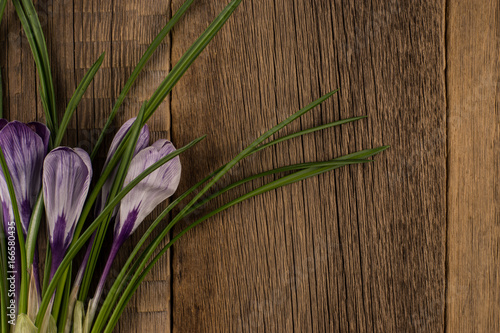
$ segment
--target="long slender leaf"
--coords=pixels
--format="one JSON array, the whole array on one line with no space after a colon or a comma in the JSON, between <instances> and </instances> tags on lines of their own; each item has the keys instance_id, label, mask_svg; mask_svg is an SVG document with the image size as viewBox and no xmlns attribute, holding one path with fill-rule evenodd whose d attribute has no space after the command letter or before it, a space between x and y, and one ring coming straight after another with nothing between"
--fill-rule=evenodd
<instances>
[{"instance_id":1,"label":"long slender leaf","mask_svg":"<svg viewBox=\"0 0 500 333\"><path fill-rule=\"evenodd\" d=\"M34 261L34 257L38 235L38 232L44 211L43 196L40 190L37 200L35 204L28 228L26 239L27 264L29 269Z\"/></svg>"},{"instance_id":2,"label":"long slender leaf","mask_svg":"<svg viewBox=\"0 0 500 333\"><path fill-rule=\"evenodd\" d=\"M141 131L145 108L143 105L137 118L129 131L132 133L122 160L118 168L114 182L108 198L108 202L113 199L118 192L123 186L127 171L133 156L138 139ZM111 220L113 214L110 214L99 227L94 241L92 246L92 250L85 270L80 292L80 299L83 300L86 298L98 259L110 220Z\"/></svg>"},{"instance_id":3,"label":"long slender leaf","mask_svg":"<svg viewBox=\"0 0 500 333\"><path fill-rule=\"evenodd\" d=\"M12 0L26 35L31 48L40 79L41 97L42 102L46 116L47 125L52 133L57 133L58 126L57 121L56 106L54 89L47 49L40 22L37 15L33 4L31 0Z\"/></svg>"},{"instance_id":4,"label":"long slender leaf","mask_svg":"<svg viewBox=\"0 0 500 333\"><path fill-rule=\"evenodd\" d=\"M20 288L18 310L19 308L19 313L26 313L27 309L28 283L28 274L26 261L26 257L24 237L23 233L22 224L20 216L16 197L12 181L2 148L0 146L0 163L3 173L8 189L11 202L13 209L16 227L21 259L21 283Z\"/></svg>"},{"instance_id":5,"label":"long slender leaf","mask_svg":"<svg viewBox=\"0 0 500 333\"><path fill-rule=\"evenodd\" d=\"M0 68L0 118L4 118L3 113L3 87L2 80L1 65Z\"/></svg>"},{"instance_id":6,"label":"long slender leaf","mask_svg":"<svg viewBox=\"0 0 500 333\"><path fill-rule=\"evenodd\" d=\"M0 229L0 307L0 322L1 332L8 332L8 326L7 309L8 305L7 288L6 282L7 284L7 256L6 237L3 226Z\"/></svg>"},{"instance_id":7,"label":"long slender leaf","mask_svg":"<svg viewBox=\"0 0 500 333\"><path fill-rule=\"evenodd\" d=\"M1 65L0 67L0 118L3 118L3 89L2 80ZM0 23L1 23L5 9L7 4L7 0L0 0Z\"/></svg>"},{"instance_id":8,"label":"long slender leaf","mask_svg":"<svg viewBox=\"0 0 500 333\"><path fill-rule=\"evenodd\" d=\"M308 129L296 132L291 134L271 141L267 143L261 145L255 149L255 153L256 152L271 146L290 139L308 134L325 129L337 126L348 123L367 118L367 116L358 116L360 117L355 117L341 120L329 123Z\"/></svg>"},{"instance_id":9,"label":"long slender leaf","mask_svg":"<svg viewBox=\"0 0 500 333\"><path fill-rule=\"evenodd\" d=\"M127 270L138 252L149 236L163 219L167 216L169 212L183 200L224 168L224 166L213 172L186 191L169 205L154 221L143 235L139 241L123 266L104 302L97 318L93 329L99 333L104 327L104 325L112 310L111 305L115 303L125 285L124 281L128 278ZM341 120L328 124L319 126L292 134L269 142L263 147L264 145L259 146L249 153L248 156L274 144L302 135L310 133L326 128L343 124L360 119L366 118L364 116L363 117L359 117ZM280 172L275 169L270 172ZM172 226L168 225L169 231ZM229 187L224 190L229 190Z\"/></svg>"},{"instance_id":10,"label":"long slender leaf","mask_svg":"<svg viewBox=\"0 0 500 333\"><path fill-rule=\"evenodd\" d=\"M226 22L239 5L242 0L232 0L212 23L180 59L176 65L172 69L160 86L155 92L151 98L146 111L146 120L152 116L158 107L191 65L197 58Z\"/></svg>"},{"instance_id":11,"label":"long slender leaf","mask_svg":"<svg viewBox=\"0 0 500 333\"><path fill-rule=\"evenodd\" d=\"M93 332L101 332L104 326L108 321L108 317L114 309L113 305L121 295L121 292L126 286L123 279L126 275L128 268L139 251L147 239L157 226L179 202L192 192L187 190L183 195L170 204L155 220L146 231L134 248L128 259L122 268L106 298L93 327ZM310 163L297 164L271 170L245 178L226 187L194 207L186 215L216 197L236 187L253 180L278 173L294 170L309 168L313 166L331 166L335 165L340 167L346 165L369 162L369 160L355 160L337 161L333 161ZM140 263L145 259L148 252L155 247L156 242L152 242L146 249L141 257L135 263ZM131 269L130 273L135 273L140 266L139 264ZM168 231L174 226L170 224L163 230ZM162 237L160 235L155 239L161 241ZM203 182L197 184L194 188L199 187Z\"/></svg>"},{"instance_id":12,"label":"long slender leaf","mask_svg":"<svg viewBox=\"0 0 500 333\"><path fill-rule=\"evenodd\" d=\"M1 23L5 9L7 4L7 0L0 0L0 23Z\"/></svg>"},{"instance_id":13,"label":"long slender leaf","mask_svg":"<svg viewBox=\"0 0 500 333\"><path fill-rule=\"evenodd\" d=\"M102 63L104 59L105 54L103 52L98 59L88 71L85 75L75 91L72 97L69 102L61 122L54 144L55 147L59 146L61 143L67 127L75 111L88 87L93 80Z\"/></svg>"},{"instance_id":14,"label":"long slender leaf","mask_svg":"<svg viewBox=\"0 0 500 333\"><path fill-rule=\"evenodd\" d=\"M72 264L69 268L69 272L68 276L71 277L66 279L66 284L64 288L64 292L60 313L58 320L58 333L63 333L65 328L65 325L67 317L72 315L72 313L69 313L69 301L71 289Z\"/></svg>"},{"instance_id":15,"label":"long slender leaf","mask_svg":"<svg viewBox=\"0 0 500 333\"><path fill-rule=\"evenodd\" d=\"M184 3L164 27L149 46L141 58L122 90L105 125L95 145L91 154L91 158L94 159L103 141L105 136L126 96L142 70L155 51L174 26L184 14L191 5L194 0L186 0Z\"/></svg>"},{"instance_id":16,"label":"long slender leaf","mask_svg":"<svg viewBox=\"0 0 500 333\"><path fill-rule=\"evenodd\" d=\"M189 149L204 139L207 136L203 136L194 140L185 146L166 156L150 166L122 189L106 206L96 219L92 222L83 234L79 238L75 237L59 267L56 271L43 296L38 315L35 324L38 327L42 322L44 314L49 304L52 293L55 291L56 287L64 272L78 252L85 244L94 232L104 220L113 210L123 198L134 187L147 176L172 159Z\"/></svg>"},{"instance_id":17,"label":"long slender leaf","mask_svg":"<svg viewBox=\"0 0 500 333\"><path fill-rule=\"evenodd\" d=\"M220 168L205 179L207 182L210 178L210 181L176 216L170 223L169 225L175 225L190 209L204 194L208 190L233 167L244 158L255 152L258 146L274 134L292 122L308 112L335 94L336 90L327 94L303 108L266 132L241 152L232 160L224 166ZM153 242L148 252L145 256L149 258L158 246L160 241L158 240ZM162 239L165 237L169 230L167 226L158 237ZM141 262L140 271L145 266ZM94 329L93 332L97 332Z\"/></svg>"},{"instance_id":18,"label":"long slender leaf","mask_svg":"<svg viewBox=\"0 0 500 333\"><path fill-rule=\"evenodd\" d=\"M283 177L264 185L237 198L205 215L194 222L184 229L170 241L167 245L163 247L157 255L149 262L148 254L143 260L143 263L150 262L141 273L139 270L136 271L114 310L112 315L104 331L106 333L112 331L125 307L125 306L153 266L170 247L181 237L190 230L209 218L241 202L253 197L278 188L327 172L340 167L339 165L330 165L332 166L311 167ZM386 146L374 149L344 156L344 160L348 160L350 155L352 157L357 156L363 158L363 155L370 156L388 148Z\"/></svg>"}]
</instances>

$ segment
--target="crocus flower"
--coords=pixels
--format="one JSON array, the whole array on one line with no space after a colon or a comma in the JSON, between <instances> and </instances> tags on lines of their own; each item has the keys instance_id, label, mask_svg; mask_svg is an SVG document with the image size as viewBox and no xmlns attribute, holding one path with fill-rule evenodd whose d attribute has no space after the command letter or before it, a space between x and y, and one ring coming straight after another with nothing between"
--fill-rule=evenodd
<instances>
[{"instance_id":1,"label":"crocus flower","mask_svg":"<svg viewBox=\"0 0 500 333\"><path fill-rule=\"evenodd\" d=\"M131 118L123 124L114 137L110 146L103 169L104 170L116 152L118 147L132 126L136 118ZM96 201L95 210L95 215L98 216L105 207L110 192L115 179L118 167L117 166L106 180ZM85 256L81 264L74 282L74 286L72 290L72 294L77 294L91 253L96 232L94 233L91 238L87 247ZM134 152L134 156L143 149L148 146L150 138L149 128L146 124L142 128L138 138ZM69 331L71 326L71 317L67 318L65 331ZM76 297L70 301L69 307L71 311L75 304ZM115 209L111 215L116 215L117 209Z\"/></svg>"},{"instance_id":2,"label":"crocus flower","mask_svg":"<svg viewBox=\"0 0 500 333\"><path fill-rule=\"evenodd\" d=\"M157 206L169 197L173 195L177 188L180 180L181 170L180 158L177 156L149 175L136 186L122 199L116 220L114 232L114 241L118 243L123 243L137 228L142 222L153 210ZM124 187L149 167L162 158L175 151L173 144L165 139L162 139L157 141L151 146L142 150L132 159L131 164L124 183Z\"/></svg>"},{"instance_id":3,"label":"crocus flower","mask_svg":"<svg viewBox=\"0 0 500 333\"><path fill-rule=\"evenodd\" d=\"M119 145L133 124L136 118L132 118L123 124L114 137L110 146L105 163L103 169L107 166L111 159L114 155ZM116 175L117 167L113 172L107 179L101 190L100 197L96 202L95 212L97 216L104 208L113 184ZM134 153L135 156L139 151L143 149L149 145L150 135L149 130L147 125L144 125L139 135Z\"/></svg>"},{"instance_id":4,"label":"crocus flower","mask_svg":"<svg viewBox=\"0 0 500 333\"><path fill-rule=\"evenodd\" d=\"M11 176L16 199L19 209L22 225L24 235L26 235L34 204L41 187L42 166L44 158L47 152L50 133L48 129L45 125L36 122L25 124L17 121L9 122L0 118L0 144ZM13 209L5 179L2 171L0 169L0 196L2 203L4 225L10 222L14 221Z\"/></svg>"},{"instance_id":5,"label":"crocus flower","mask_svg":"<svg viewBox=\"0 0 500 333\"><path fill-rule=\"evenodd\" d=\"M91 161L89 155L83 150L79 148L72 149L65 147L60 147L51 151L47 156L44 163L43 176L43 193L46 212L49 235L49 240L52 252L52 257L51 278L59 266L73 238L74 231L83 207L88 191L92 175Z\"/></svg>"},{"instance_id":6,"label":"crocus flower","mask_svg":"<svg viewBox=\"0 0 500 333\"><path fill-rule=\"evenodd\" d=\"M47 127L40 123L34 122L26 124L17 121L9 122L4 119L0 119L0 146L4 154L9 173L11 177L15 195L19 210L23 234L26 236L34 205L41 188L42 169L43 161L48 149L50 133ZM4 175L0 167L0 196L4 229L7 234L10 226L14 225L15 220L13 211L13 207ZM20 260L20 251L18 247L17 235L14 231L14 240L17 248L16 252L15 269L12 271L19 271ZM16 285L14 298L17 298L20 284L20 276L15 273L15 285ZM38 270L38 259L36 254L33 263L36 273ZM37 287L39 287L39 281L38 274L34 275Z\"/></svg>"},{"instance_id":7,"label":"crocus flower","mask_svg":"<svg viewBox=\"0 0 500 333\"><path fill-rule=\"evenodd\" d=\"M162 202L174 194L179 184L181 172L181 166L179 157L177 156L150 174L140 182L122 199L115 223L113 244L102 275L94 296L91 302L87 320L89 325L91 325L105 282L113 261L120 247L123 243L137 228L142 222L153 210L157 206ZM175 148L171 142L162 139L155 142L153 145L142 150L132 159L128 172L124 182L124 187L128 184L140 174L153 164L162 158L175 151Z\"/></svg>"}]
</instances>

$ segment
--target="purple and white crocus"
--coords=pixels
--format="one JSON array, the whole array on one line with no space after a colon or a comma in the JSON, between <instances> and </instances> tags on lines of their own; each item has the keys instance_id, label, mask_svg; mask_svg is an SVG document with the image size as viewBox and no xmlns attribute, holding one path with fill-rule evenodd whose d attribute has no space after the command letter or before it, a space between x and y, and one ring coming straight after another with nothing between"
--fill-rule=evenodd
<instances>
[{"instance_id":1,"label":"purple and white crocus","mask_svg":"<svg viewBox=\"0 0 500 333\"><path fill-rule=\"evenodd\" d=\"M91 302L89 311L90 317L86 319L91 324L94 315L108 274L114 259L120 247L125 241L138 227L151 212L161 203L174 194L180 182L181 170L181 165L179 157L177 156L153 172L136 185L122 200L116 217L114 231L112 247L103 272L94 296ZM171 142L164 139L160 139L150 146L140 151L132 160L126 177L124 183L124 187L128 184L140 174L157 161L175 151L175 148Z\"/></svg>"},{"instance_id":2,"label":"purple and white crocus","mask_svg":"<svg viewBox=\"0 0 500 333\"><path fill-rule=\"evenodd\" d=\"M26 236L31 218L33 208L41 188L42 168L44 159L48 149L50 133L46 126L37 122L33 122L26 124L16 121L9 122L4 119L0 119L0 146L4 154L7 166L11 177L15 195L19 210L23 234ZM15 230L15 222L13 208L4 174L0 167L0 196L4 230L6 234L9 234L9 226L11 227L10 231ZM20 263L20 251L18 247L17 234L13 234L17 248L16 252L15 269L12 271L20 271L19 267ZM15 298L17 298L19 290L20 278L16 273L16 287ZM37 255L35 255L33 264L35 273L38 271L38 262ZM39 287L39 283L38 274L35 274L36 285Z\"/></svg>"},{"instance_id":3,"label":"purple and white crocus","mask_svg":"<svg viewBox=\"0 0 500 333\"><path fill-rule=\"evenodd\" d=\"M12 180L14 190L19 208L23 231L26 236L33 208L41 187L42 170L43 162L48 148L50 133L48 129L45 125L36 122L25 124L17 121L9 122L0 118L0 143ZM2 203L3 217L4 225L10 222L14 221L13 209L4 175L0 169L0 196Z\"/></svg>"},{"instance_id":4,"label":"purple and white crocus","mask_svg":"<svg viewBox=\"0 0 500 333\"><path fill-rule=\"evenodd\" d=\"M116 177L118 166L117 166L106 180L96 201L95 209L94 209L96 218L100 214L105 207L113 184ZM104 170L112 158L115 154L118 147L132 126L136 119L135 117L130 119L123 124L115 135L110 146L103 169ZM76 295L79 290L92 249L96 233L94 232L87 247L86 253L76 276L73 289L72 290L72 294ZM134 152L134 156L141 150L145 148L149 145L150 135L149 129L147 125L144 125L139 135ZM69 331L72 323L71 318L69 316L66 325L66 331ZM70 302L69 307L69 311L72 312L75 304L74 302ZM116 208L111 215L115 216L118 210Z\"/></svg>"},{"instance_id":5,"label":"purple and white crocus","mask_svg":"<svg viewBox=\"0 0 500 333\"><path fill-rule=\"evenodd\" d=\"M114 243L121 245L137 228L148 215L162 202L174 194L179 184L181 175L181 165L179 157L177 156L146 177L137 185L122 199L116 219L114 231ZM142 150L132 159L124 184L124 187L149 167L164 157L176 151L176 149L170 141L164 139L160 139L148 147Z\"/></svg>"},{"instance_id":6,"label":"purple and white crocus","mask_svg":"<svg viewBox=\"0 0 500 333\"><path fill-rule=\"evenodd\" d=\"M123 124L115 135L108 151L107 157L105 163L103 167L103 171L109 163L112 158L115 154L118 147L130 129L136 119L137 118L131 118ZM110 192L115 179L117 170L117 166L112 173L107 179L100 192L100 197L96 202L95 210L96 216L104 209ZM147 125L144 125L139 135L134 153L134 156L140 151L145 148L149 145L150 135L149 129Z\"/></svg>"},{"instance_id":7,"label":"purple and white crocus","mask_svg":"<svg viewBox=\"0 0 500 333\"><path fill-rule=\"evenodd\" d=\"M89 188L92 175L92 169L90 157L84 150L77 148L60 147L51 151L45 159L43 173L43 193L49 234L49 238L52 254L51 279L59 266L73 238L74 231L84 205Z\"/></svg>"}]
</instances>

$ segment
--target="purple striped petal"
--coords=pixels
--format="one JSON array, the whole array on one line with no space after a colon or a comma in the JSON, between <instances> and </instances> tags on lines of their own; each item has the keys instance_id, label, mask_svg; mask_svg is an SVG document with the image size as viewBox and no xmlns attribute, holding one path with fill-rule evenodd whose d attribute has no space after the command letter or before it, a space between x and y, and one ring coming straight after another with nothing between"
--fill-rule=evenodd
<instances>
[{"instance_id":1,"label":"purple striped petal","mask_svg":"<svg viewBox=\"0 0 500 333\"><path fill-rule=\"evenodd\" d=\"M181 171L181 165L179 157L177 156L149 175L136 186L122 199L118 215L116 221L114 234L116 242L122 242L132 234L142 222L153 210L158 205L172 195L176 190L180 181ZM129 183L147 168L162 158L175 151L175 148L171 142L162 139L157 141L151 146L142 150L134 157L132 161L123 186Z\"/></svg>"},{"instance_id":2,"label":"purple striped petal","mask_svg":"<svg viewBox=\"0 0 500 333\"><path fill-rule=\"evenodd\" d=\"M12 180L17 202L19 207L22 223L24 233L26 234L31 216L33 205L34 205L39 191L41 187L42 166L46 151L44 139L33 130L32 127L17 121L14 121L4 125L0 132L0 145L2 148ZM0 170L0 196L2 203L4 223L13 221L13 211L7 186L2 172ZM0 125L4 124L3 120Z\"/></svg>"},{"instance_id":3,"label":"purple striped petal","mask_svg":"<svg viewBox=\"0 0 500 333\"><path fill-rule=\"evenodd\" d=\"M136 119L137 118L131 118L123 124L115 135L108 151L107 157L106 159L105 166L107 165L112 157L115 153L119 145L123 139L130 129ZM143 149L149 145L150 135L148 126L144 125L140 132L139 136L134 153L135 156L139 151Z\"/></svg>"},{"instance_id":4,"label":"purple striped petal","mask_svg":"<svg viewBox=\"0 0 500 333\"><path fill-rule=\"evenodd\" d=\"M88 191L92 175L92 171L90 158L86 152L79 148L72 149L65 147L60 147L51 151L47 156L44 163L43 176L43 191L49 235L49 239L53 255L53 273L57 268L72 240L75 227L81 213Z\"/></svg>"},{"instance_id":5,"label":"purple striped petal","mask_svg":"<svg viewBox=\"0 0 500 333\"><path fill-rule=\"evenodd\" d=\"M48 151L49 142L50 136L50 132L46 125L43 124L38 122L31 122L27 124L35 133L39 135L43 142L45 147L45 153L49 152Z\"/></svg>"},{"instance_id":6,"label":"purple striped petal","mask_svg":"<svg viewBox=\"0 0 500 333\"><path fill-rule=\"evenodd\" d=\"M136 118L131 118L121 126L121 127L114 137L110 147L104 167L105 168L115 153L119 145L133 124ZM95 212L97 216L105 206L109 194L115 178L117 170L116 168L110 175L107 179L101 190L100 197L96 202ZM144 148L148 146L150 138L149 130L147 125L144 125L139 135L134 153L135 155Z\"/></svg>"}]
</instances>

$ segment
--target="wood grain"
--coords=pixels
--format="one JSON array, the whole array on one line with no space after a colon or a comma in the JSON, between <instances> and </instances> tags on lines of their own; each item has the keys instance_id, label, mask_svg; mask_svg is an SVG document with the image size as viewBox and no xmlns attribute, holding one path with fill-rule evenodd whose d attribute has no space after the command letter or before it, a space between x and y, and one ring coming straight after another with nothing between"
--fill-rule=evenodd
<instances>
[{"instance_id":1,"label":"wood grain","mask_svg":"<svg viewBox=\"0 0 500 333\"><path fill-rule=\"evenodd\" d=\"M448 25L447 42L448 119L449 147L448 196L448 243L447 328L449 332L500 332L500 262L499 258L500 234L500 197L499 192L500 130L500 4L496 1L461 1L450 2L447 14Z\"/></svg>"},{"instance_id":2,"label":"wood grain","mask_svg":"<svg viewBox=\"0 0 500 333\"><path fill-rule=\"evenodd\" d=\"M329 158L359 149L390 143L393 147L372 165L344 169L258 197L215 218L191 233L173 248L173 332L342 332L349 331L410 332L435 332L444 330L446 192L444 42L444 7L442 2L376 1L368 3L341 1L245 1L227 25L197 61L174 91L172 99L172 132L175 143L183 144L202 133L209 134L206 142L183 156L186 186L227 160L267 128L326 92L341 87L339 94L292 126L287 132L350 116L368 114L369 120L303 138L270 150L243 163L226 181L278 165ZM223 6L225 2L199 0L174 32L172 55L174 62Z\"/></svg>"}]
</instances>

